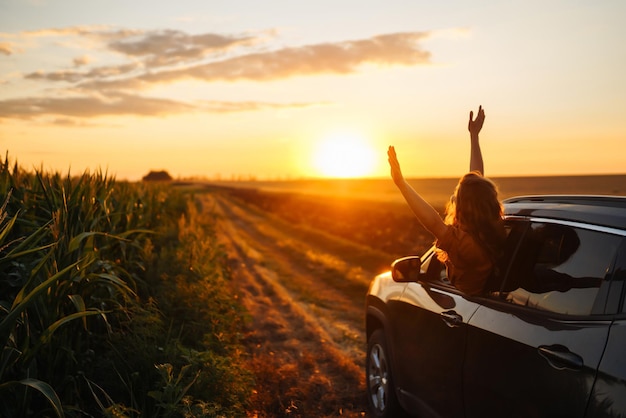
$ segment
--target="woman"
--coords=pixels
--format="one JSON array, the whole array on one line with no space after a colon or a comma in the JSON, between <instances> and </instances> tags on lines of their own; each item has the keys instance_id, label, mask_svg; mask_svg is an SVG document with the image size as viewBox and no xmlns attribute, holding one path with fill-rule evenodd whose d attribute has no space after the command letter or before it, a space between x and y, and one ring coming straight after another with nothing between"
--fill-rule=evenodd
<instances>
[{"instance_id":1,"label":"woman","mask_svg":"<svg viewBox=\"0 0 626 418\"><path fill-rule=\"evenodd\" d=\"M449 279L454 286L465 293L473 295L480 294L496 265L506 236L502 216L502 207L498 199L497 189L493 182L483 176L484 166L479 141L479 133L482 128L485 117L484 111L480 105L476 119L473 119L473 112L470 112L468 127L471 142L470 163L470 172L461 178L446 209L445 222L439 215L436 210L417 193L403 177L394 147L390 146L388 152L392 178L410 207L424 227L435 236L440 259L446 264Z\"/></svg>"}]
</instances>

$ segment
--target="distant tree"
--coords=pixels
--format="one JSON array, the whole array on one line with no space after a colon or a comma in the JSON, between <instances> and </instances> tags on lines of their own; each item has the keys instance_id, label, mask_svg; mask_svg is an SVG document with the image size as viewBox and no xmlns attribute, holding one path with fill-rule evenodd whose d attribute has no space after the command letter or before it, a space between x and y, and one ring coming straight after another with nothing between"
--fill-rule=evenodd
<instances>
[{"instance_id":1,"label":"distant tree","mask_svg":"<svg viewBox=\"0 0 626 418\"><path fill-rule=\"evenodd\" d=\"M162 171L151 171L141 179L143 179L143 181L172 181L172 178L168 172L164 170L160 170Z\"/></svg>"}]
</instances>

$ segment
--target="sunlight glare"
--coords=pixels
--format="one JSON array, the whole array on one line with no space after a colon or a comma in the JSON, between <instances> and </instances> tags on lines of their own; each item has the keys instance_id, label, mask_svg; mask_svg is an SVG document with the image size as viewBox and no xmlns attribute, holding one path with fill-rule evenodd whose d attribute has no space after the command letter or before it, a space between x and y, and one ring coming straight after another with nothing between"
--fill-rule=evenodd
<instances>
[{"instance_id":1,"label":"sunlight glare","mask_svg":"<svg viewBox=\"0 0 626 418\"><path fill-rule=\"evenodd\" d=\"M363 137L353 133L348 134L344 133L338 133L329 136L320 143L313 154L313 164L316 170L324 176L328 177L349 178L365 176L373 173L375 166L375 152L371 146Z\"/></svg>"}]
</instances>

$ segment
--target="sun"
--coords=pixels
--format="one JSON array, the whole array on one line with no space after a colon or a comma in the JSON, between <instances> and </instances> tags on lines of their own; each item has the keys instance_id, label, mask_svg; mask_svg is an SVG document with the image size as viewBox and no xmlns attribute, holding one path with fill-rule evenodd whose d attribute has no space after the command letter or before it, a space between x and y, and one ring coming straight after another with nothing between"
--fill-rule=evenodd
<instances>
[{"instance_id":1,"label":"sun","mask_svg":"<svg viewBox=\"0 0 626 418\"><path fill-rule=\"evenodd\" d=\"M313 153L313 165L316 171L325 177L346 178L361 177L372 173L375 167L376 155L375 151L365 138L355 133L336 133L326 137L318 144Z\"/></svg>"}]
</instances>

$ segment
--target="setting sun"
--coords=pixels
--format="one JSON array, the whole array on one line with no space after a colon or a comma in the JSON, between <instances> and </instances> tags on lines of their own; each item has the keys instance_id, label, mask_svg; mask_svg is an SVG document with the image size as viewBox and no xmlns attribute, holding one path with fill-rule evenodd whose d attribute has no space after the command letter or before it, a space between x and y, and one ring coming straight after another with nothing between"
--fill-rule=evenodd
<instances>
[{"instance_id":1,"label":"setting sun","mask_svg":"<svg viewBox=\"0 0 626 418\"><path fill-rule=\"evenodd\" d=\"M318 145L313 154L313 164L317 172L324 176L329 177L347 178L364 176L373 173L375 166L375 152L368 142L362 137L356 134L337 133L327 137Z\"/></svg>"}]
</instances>

